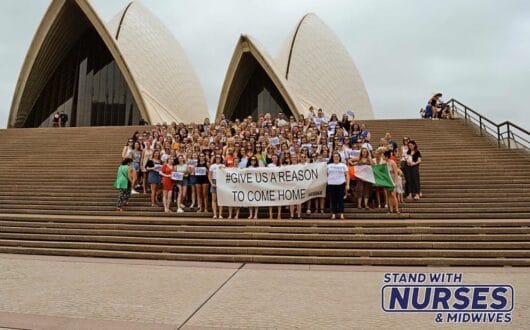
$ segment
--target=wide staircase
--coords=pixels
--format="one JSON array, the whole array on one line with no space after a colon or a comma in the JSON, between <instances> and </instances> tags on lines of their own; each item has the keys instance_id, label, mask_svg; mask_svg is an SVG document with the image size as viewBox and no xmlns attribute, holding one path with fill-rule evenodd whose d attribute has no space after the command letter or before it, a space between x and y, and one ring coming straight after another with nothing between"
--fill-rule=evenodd
<instances>
[{"instance_id":1,"label":"wide staircase","mask_svg":"<svg viewBox=\"0 0 530 330\"><path fill-rule=\"evenodd\" d=\"M408 201L401 205L401 214L387 214L385 209L357 210L351 202L346 204L347 220L327 220L328 214L307 216L302 220L213 220L211 214L201 215L192 212L164 214L161 208L151 208L147 195L134 195L124 213L115 211L116 191L112 188L123 145L133 132L146 127L121 127L14 129L0 130L0 253L14 253L182 260L329 264L530 266L530 156L524 151L498 148L495 140L482 136L461 120L434 121L414 120L367 120L374 144L389 131L399 144L404 135L416 140L422 152L421 179L423 198L418 201ZM267 218L264 207L261 218Z\"/></svg>"}]
</instances>

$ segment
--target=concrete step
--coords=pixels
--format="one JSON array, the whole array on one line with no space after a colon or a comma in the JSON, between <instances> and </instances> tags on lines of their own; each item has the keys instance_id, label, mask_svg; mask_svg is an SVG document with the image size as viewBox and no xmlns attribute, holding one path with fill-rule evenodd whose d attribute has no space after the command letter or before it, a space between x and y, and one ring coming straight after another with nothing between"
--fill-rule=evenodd
<instances>
[{"instance_id":1,"label":"concrete step","mask_svg":"<svg viewBox=\"0 0 530 330\"><path fill-rule=\"evenodd\" d=\"M353 214L344 213L346 217L352 219L404 219L408 218L419 219L439 219L441 218L452 219L525 219L530 218L530 212L518 212L514 211L508 212L488 212L484 213L479 211L473 212L454 212L456 213L440 212L412 213L412 212L397 214L387 214L384 212L374 212L367 210L364 212L360 212ZM13 213L31 215L37 214L50 215L74 215L97 216L134 217L140 216L143 217L161 217L165 218L180 217L187 217L191 216L205 218L209 218L213 215L210 213L196 214L185 213L179 214L174 212L170 213L163 213L161 209L149 212L130 211L126 208L125 212L108 211L100 210L96 211L55 209L57 210L17 208L9 208L3 207L0 211L0 213ZM302 218L321 219L328 219L330 215L328 212L323 214L308 216L303 213ZM262 209L258 218L263 219L268 218L268 213ZM227 210L222 214L227 215Z\"/></svg>"},{"instance_id":2,"label":"concrete step","mask_svg":"<svg viewBox=\"0 0 530 330\"><path fill-rule=\"evenodd\" d=\"M0 239L0 246L7 246L37 248L87 249L158 253L213 254L243 255L247 254L258 255L303 256L348 257L420 257L454 258L521 258L530 259L530 250L487 250L429 249L406 249L401 250L395 249L347 249L307 248L283 248L238 246L234 247L222 246L197 246L156 244L152 242L148 244L86 242L69 241L65 242L59 241L20 240Z\"/></svg>"},{"instance_id":3,"label":"concrete step","mask_svg":"<svg viewBox=\"0 0 530 330\"><path fill-rule=\"evenodd\" d=\"M62 256L93 257L144 259L191 261L227 262L282 263L313 264L342 265L391 265L395 266L399 265L404 266L524 266L526 267L530 265L530 259L520 258L444 258L422 257L409 258L403 257L389 257L385 258L377 257L320 257L279 256L247 255L185 254L155 253L102 250L78 249L44 248L35 248L7 246L0 246L0 253L12 253L58 255Z\"/></svg>"},{"instance_id":4,"label":"concrete step","mask_svg":"<svg viewBox=\"0 0 530 330\"><path fill-rule=\"evenodd\" d=\"M384 120L367 122L375 144L378 137L390 130L398 142L402 136L411 136L417 140L424 155L421 167L423 198L419 201L403 203L402 214L386 214L386 209L356 210L351 202L346 203L348 220L327 220L328 214L304 215L304 220L213 220L210 213L163 214L160 208L151 208L147 195L135 195L125 213L113 211L116 192L112 187L122 147L134 131L149 129L145 127L54 128L0 130L0 183L0 250L12 253L31 253L181 260L242 261L342 264L427 265L529 265L530 223L530 155L518 151L499 149L491 139L480 136L461 121ZM267 207L262 207L260 217L268 218ZM436 139L432 139L432 132L437 132Z\"/></svg>"},{"instance_id":5,"label":"concrete step","mask_svg":"<svg viewBox=\"0 0 530 330\"><path fill-rule=\"evenodd\" d=\"M290 226L230 225L223 222L210 225L171 225L161 224L155 225L120 223L81 223L59 222L19 221L9 220L11 221L0 221L0 232L10 232L48 234L105 235L150 237L193 237L183 235L198 234L197 238L204 238L207 234L206 238L230 238L216 235L226 233L241 233L245 235L238 238L255 239L259 238L264 239L269 236L255 236L269 233L291 234L291 236L281 236L282 239L327 240L340 236L340 240L344 240L351 234L356 235L365 234L372 235L377 234L381 235L388 234L395 235L387 237L387 240L399 241L404 239L395 236L399 234L415 234L436 235L443 234L460 235L458 240L462 239L462 235L481 235L494 234L493 236L507 239L513 242L513 237L504 234L511 234L528 235L528 226L479 227L475 226L461 227L416 226L396 227L366 227L353 225L349 227L334 227L316 226L308 227L295 223ZM299 234L313 234L301 238ZM475 236L469 236L469 240L476 240ZM420 236L420 240L429 238ZM449 236L449 240L454 241L453 237ZM327 234L336 234L331 237ZM356 239L355 235L350 239Z\"/></svg>"}]
</instances>

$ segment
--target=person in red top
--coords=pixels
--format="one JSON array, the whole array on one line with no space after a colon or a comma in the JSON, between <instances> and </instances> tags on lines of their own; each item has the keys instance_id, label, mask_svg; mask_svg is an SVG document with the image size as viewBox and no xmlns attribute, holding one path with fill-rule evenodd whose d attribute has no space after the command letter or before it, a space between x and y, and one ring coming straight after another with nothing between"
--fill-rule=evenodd
<instances>
[{"instance_id":1,"label":"person in red top","mask_svg":"<svg viewBox=\"0 0 530 330\"><path fill-rule=\"evenodd\" d=\"M160 174L162 178L162 186L163 198L164 212L168 213L171 212L170 206L172 199L172 194L174 182L171 178L174 167L174 157L169 157L166 163L161 167Z\"/></svg>"},{"instance_id":2,"label":"person in red top","mask_svg":"<svg viewBox=\"0 0 530 330\"><path fill-rule=\"evenodd\" d=\"M224 156L225 166L228 168L234 167L234 152L233 148L229 147L231 148L227 148L227 151L225 157Z\"/></svg>"}]
</instances>

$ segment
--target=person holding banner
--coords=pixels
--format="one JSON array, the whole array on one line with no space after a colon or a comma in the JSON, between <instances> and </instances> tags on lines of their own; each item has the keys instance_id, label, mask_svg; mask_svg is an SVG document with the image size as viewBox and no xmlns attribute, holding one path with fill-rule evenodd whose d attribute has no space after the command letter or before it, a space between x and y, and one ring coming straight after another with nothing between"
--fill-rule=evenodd
<instances>
[{"instance_id":1,"label":"person holding banner","mask_svg":"<svg viewBox=\"0 0 530 330\"><path fill-rule=\"evenodd\" d=\"M271 156L271 161L268 165L267 163L267 167L272 168L281 166L280 165L280 160L278 156L279 155L273 154ZM269 216L270 220L272 220L274 216L273 207L271 206L269 206ZM281 206L277 206L277 220L281 220Z\"/></svg>"},{"instance_id":2,"label":"person holding banner","mask_svg":"<svg viewBox=\"0 0 530 330\"><path fill-rule=\"evenodd\" d=\"M251 218L258 219L258 207L249 207L249 215L248 219L253 219ZM251 158L250 156L249 162L247 167L259 167L258 159L254 154Z\"/></svg>"},{"instance_id":3,"label":"person holding banner","mask_svg":"<svg viewBox=\"0 0 530 330\"><path fill-rule=\"evenodd\" d=\"M181 153L178 157L177 164L172 174L172 178L175 182L178 188L177 207L177 213L182 213L184 212L182 208L183 204L183 199L186 195L187 189L187 182L186 182L188 178L189 172L188 166L184 157Z\"/></svg>"},{"instance_id":4,"label":"person holding banner","mask_svg":"<svg viewBox=\"0 0 530 330\"><path fill-rule=\"evenodd\" d=\"M340 153L336 151L332 153L332 160L327 164L328 182L328 192L330 200L330 207L332 215L330 219L336 219L336 214L340 213L340 219L344 219L344 197L347 190L349 190L349 184L350 180L347 166L342 161Z\"/></svg>"},{"instance_id":5,"label":"person holding banner","mask_svg":"<svg viewBox=\"0 0 530 330\"><path fill-rule=\"evenodd\" d=\"M204 212L208 212L208 176L207 178L208 171L208 167L205 153L200 153L198 159L197 164L194 168L193 172L195 177L196 186L198 201L198 213Z\"/></svg>"},{"instance_id":6,"label":"person holding banner","mask_svg":"<svg viewBox=\"0 0 530 330\"><path fill-rule=\"evenodd\" d=\"M387 201L387 197L386 190L382 187L375 186L375 192L377 204L377 208L381 208L382 203L384 203L384 208L389 207L389 203ZM375 158L371 159L374 165L378 165L387 164L387 160L383 157L383 154L386 150L386 144L385 147L380 147L376 150L375 154Z\"/></svg>"},{"instance_id":7,"label":"person holding banner","mask_svg":"<svg viewBox=\"0 0 530 330\"><path fill-rule=\"evenodd\" d=\"M362 208L362 202L364 199L365 208L369 210L369 204L368 204L371 187L371 183L362 180L358 180L356 188L357 200L358 201L357 206L359 209ZM360 154L359 158L356 165L372 165L372 159L369 152L367 148L362 148Z\"/></svg>"},{"instance_id":8,"label":"person holding banner","mask_svg":"<svg viewBox=\"0 0 530 330\"><path fill-rule=\"evenodd\" d=\"M299 220L301 220L302 206L302 204L300 203L295 205L290 205L290 220L293 220L295 215L294 214L296 208L296 213L298 221ZM299 164L297 155L296 154L292 154L290 158L290 165L295 165ZM288 166L289 164L285 165Z\"/></svg>"},{"instance_id":9,"label":"person holding banner","mask_svg":"<svg viewBox=\"0 0 530 330\"><path fill-rule=\"evenodd\" d=\"M398 176L402 173L398 167L395 161L391 159L392 154L392 150L387 150L383 153L383 157L386 162L393 180L394 184L394 190L385 189L388 201L389 213L395 213L399 214L400 213L399 209L399 205L396 193L396 188L398 181Z\"/></svg>"},{"instance_id":10,"label":"person holding banner","mask_svg":"<svg viewBox=\"0 0 530 330\"><path fill-rule=\"evenodd\" d=\"M235 207L235 214L234 219L238 219L239 218L240 208L238 207L228 206L229 212L228 219L232 219L232 215ZM228 166L226 167L239 168L240 163L240 160L237 156L233 158L233 162L232 166Z\"/></svg>"},{"instance_id":11,"label":"person holding banner","mask_svg":"<svg viewBox=\"0 0 530 330\"><path fill-rule=\"evenodd\" d=\"M222 205L218 205L217 196L216 182L215 175L218 169L225 167L223 160L221 155L218 154L214 156L214 163L210 165L208 173L208 178L211 184L210 191L212 195L212 199L213 219L218 219L216 218L222 219L223 217L222 215L223 207Z\"/></svg>"},{"instance_id":12,"label":"person holding banner","mask_svg":"<svg viewBox=\"0 0 530 330\"><path fill-rule=\"evenodd\" d=\"M170 205L172 200L172 196L174 181L173 183L172 176L174 164L174 157L169 157L166 162L162 167L160 171L160 176L162 177L161 182L162 180L162 188L163 200L164 212L167 213L171 212Z\"/></svg>"}]
</instances>

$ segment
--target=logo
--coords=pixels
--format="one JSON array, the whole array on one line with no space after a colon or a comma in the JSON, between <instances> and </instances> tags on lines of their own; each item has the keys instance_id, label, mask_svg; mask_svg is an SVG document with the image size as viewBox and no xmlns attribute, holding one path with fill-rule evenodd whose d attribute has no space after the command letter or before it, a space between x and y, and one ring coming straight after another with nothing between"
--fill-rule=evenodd
<instances>
[{"instance_id":1,"label":"logo","mask_svg":"<svg viewBox=\"0 0 530 330\"><path fill-rule=\"evenodd\" d=\"M514 307L514 288L508 284L463 284L463 273L385 273L381 293L381 309L387 313L435 313L434 321L438 323L512 323L512 311Z\"/></svg>"}]
</instances>

